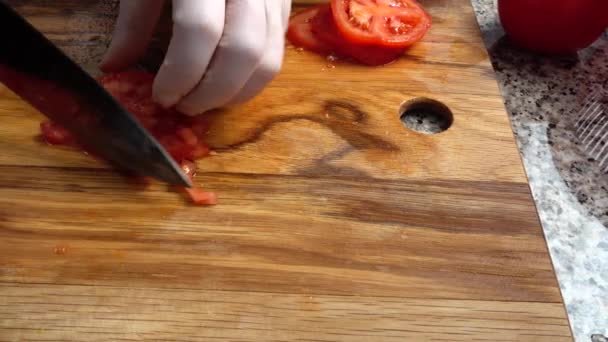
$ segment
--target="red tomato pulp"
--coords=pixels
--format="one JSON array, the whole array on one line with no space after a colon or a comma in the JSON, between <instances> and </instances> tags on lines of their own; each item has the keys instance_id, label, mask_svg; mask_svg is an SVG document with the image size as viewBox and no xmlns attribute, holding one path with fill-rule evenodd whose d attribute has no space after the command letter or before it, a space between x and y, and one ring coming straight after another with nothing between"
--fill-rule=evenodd
<instances>
[{"instance_id":1,"label":"red tomato pulp","mask_svg":"<svg viewBox=\"0 0 608 342\"><path fill-rule=\"evenodd\" d=\"M154 75L142 71L133 70L118 73L106 74L99 79L100 83L153 135L182 167L188 176L192 178L196 171L196 165L193 161L208 156L210 149L204 140L208 129L208 124L203 116L191 117L179 113L173 109L165 109L155 103L152 99L152 87ZM48 121L41 123L41 133L46 142L53 145L74 145L74 140L70 133L62 127L52 122ZM196 204L215 204L217 200L215 194L198 189L186 189L187 192Z\"/></svg>"}]
</instances>

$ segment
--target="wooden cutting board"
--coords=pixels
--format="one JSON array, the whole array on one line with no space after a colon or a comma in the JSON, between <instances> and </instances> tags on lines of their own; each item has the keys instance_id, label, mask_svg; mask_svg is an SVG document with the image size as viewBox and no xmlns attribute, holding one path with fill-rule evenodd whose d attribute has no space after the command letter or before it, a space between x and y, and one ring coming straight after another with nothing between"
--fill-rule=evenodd
<instances>
[{"instance_id":1,"label":"wooden cutting board","mask_svg":"<svg viewBox=\"0 0 608 342\"><path fill-rule=\"evenodd\" d=\"M211 141L219 153L198 163L202 171L195 181L218 193L221 203L214 207L195 207L160 183L146 190L139 189L105 166L73 150L47 147L37 137L41 116L3 87L0 96L0 341L42 340L289 341L569 341L571 335L543 235L505 109L470 3L466 0L431 0L424 2L435 23L429 35L398 62L376 69L339 62L332 66L322 57L288 48L283 72L259 98L245 105L213 115ZM110 1L11 1L27 17L80 62L91 67L100 57L111 32L116 6ZM453 125L445 132L429 136L406 129L398 114L402 103L422 96L440 101L453 111Z\"/></svg>"}]
</instances>

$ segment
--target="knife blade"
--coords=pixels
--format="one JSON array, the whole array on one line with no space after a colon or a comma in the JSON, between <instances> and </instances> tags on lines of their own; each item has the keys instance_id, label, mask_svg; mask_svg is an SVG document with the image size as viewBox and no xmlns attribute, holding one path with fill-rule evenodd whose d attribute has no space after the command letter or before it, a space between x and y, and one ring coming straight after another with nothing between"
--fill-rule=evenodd
<instances>
[{"instance_id":1,"label":"knife blade","mask_svg":"<svg viewBox=\"0 0 608 342\"><path fill-rule=\"evenodd\" d=\"M43 114L69 131L81 145L119 168L139 175L150 176L174 185L192 187L191 181L167 152L136 120L133 116L116 101L101 85L7 4L4 0L0 0L0 40L3 44L0 48L0 81Z\"/></svg>"}]
</instances>

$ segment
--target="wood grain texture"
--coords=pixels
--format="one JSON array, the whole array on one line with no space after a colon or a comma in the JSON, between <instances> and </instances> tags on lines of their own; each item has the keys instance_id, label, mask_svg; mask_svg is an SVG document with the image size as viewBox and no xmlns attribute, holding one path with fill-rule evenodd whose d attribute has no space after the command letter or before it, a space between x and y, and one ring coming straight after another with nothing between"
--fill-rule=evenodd
<instances>
[{"instance_id":1,"label":"wood grain texture","mask_svg":"<svg viewBox=\"0 0 608 342\"><path fill-rule=\"evenodd\" d=\"M210 141L219 153L200 162L196 181L219 193L221 204L211 208L194 207L161 183L142 190L99 162L72 150L45 146L37 138L41 116L4 87L0 92L0 216L0 340L97 340L368 341L439 340L570 341L568 326L542 232L497 85L469 1L430 0L424 3L436 23L427 38L394 64L374 69L341 62L331 66L324 58L288 47L283 73L256 99L240 107L211 113ZM109 40L116 9L113 1L13 1L14 6L92 73ZM447 132L431 136L405 130L397 113L402 102L418 97L431 97L448 105L454 113L454 124ZM157 58L163 37L157 40L147 62Z\"/></svg>"},{"instance_id":2,"label":"wood grain texture","mask_svg":"<svg viewBox=\"0 0 608 342\"><path fill-rule=\"evenodd\" d=\"M563 323L560 304L547 304L523 302L497 302L446 300L429 300L371 297L333 296L307 296L290 294L210 291L206 292L169 289L148 289L135 291L130 288L74 286L6 284L0 288L4 295L0 300L0 322L4 323L6 340L57 340L72 339L76 336L86 336L86 341L136 341L146 339L166 341L305 341L521 341L542 341L553 342L570 340L569 330Z\"/></svg>"}]
</instances>

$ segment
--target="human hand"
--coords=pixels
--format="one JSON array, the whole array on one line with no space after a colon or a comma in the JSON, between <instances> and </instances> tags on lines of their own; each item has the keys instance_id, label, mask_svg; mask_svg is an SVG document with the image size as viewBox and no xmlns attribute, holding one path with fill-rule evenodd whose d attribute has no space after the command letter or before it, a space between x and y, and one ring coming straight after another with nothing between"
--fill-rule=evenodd
<instances>
[{"instance_id":1,"label":"human hand","mask_svg":"<svg viewBox=\"0 0 608 342\"><path fill-rule=\"evenodd\" d=\"M211 109L246 101L258 93L271 81L281 68L284 50L284 37L292 0L173 0L173 34L167 53L154 82L154 99L165 108L174 106L185 114L196 115ZM118 70L128 67L143 55L152 37L164 4L164 0L123 0L120 4L120 11L111 44L101 64L102 71Z\"/></svg>"}]
</instances>

